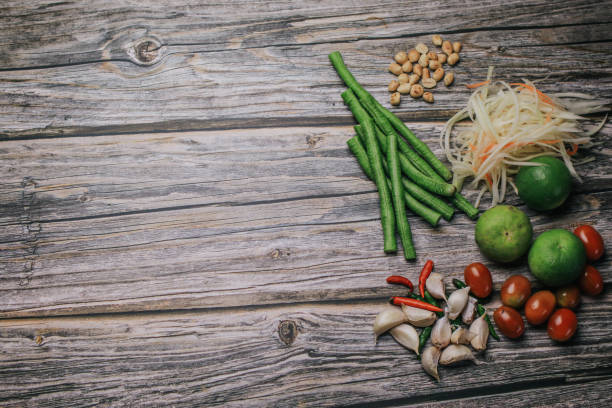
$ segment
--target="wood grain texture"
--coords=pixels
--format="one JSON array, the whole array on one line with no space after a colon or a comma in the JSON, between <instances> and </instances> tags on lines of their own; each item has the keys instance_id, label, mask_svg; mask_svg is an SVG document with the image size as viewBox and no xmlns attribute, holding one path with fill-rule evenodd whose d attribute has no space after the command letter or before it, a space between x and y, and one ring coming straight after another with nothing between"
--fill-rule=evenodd
<instances>
[{"instance_id":1,"label":"wood grain texture","mask_svg":"<svg viewBox=\"0 0 612 408\"><path fill-rule=\"evenodd\" d=\"M440 368L442 380L438 385L423 372L416 357L385 334L374 346L371 325L383 302L311 305L206 312L35 319L0 320L2 344L0 402L5 407L26 406L49 407L76 406L218 406L231 407L254 406L330 406L373 403L380 407L407 404L455 404L460 397L484 407L487 402L503 402L502 406L524 406L526 401L517 394L520 389L527 396L544 392L542 399L534 398L543 405L566 403L570 392L582 392L568 405L589 399L604 406L612 400L603 384L609 384L612 367L612 329L608 323L612 297L609 290L604 296L586 300L580 308L580 328L575 338L567 345L553 344L543 329L529 328L521 341L490 341L487 351L478 356L479 364ZM294 322L298 334L289 346L279 339L278 326L287 321Z\"/></svg>"},{"instance_id":2,"label":"wood grain texture","mask_svg":"<svg viewBox=\"0 0 612 408\"><path fill-rule=\"evenodd\" d=\"M378 98L387 103L386 85L392 76L385 70L393 54L423 41L429 43L434 30L464 43L461 62L455 69L456 85L448 90L443 86L435 90L436 103L432 108L424 102L407 101L399 110L405 119L443 119L460 107L469 92L461 85L485 78L488 65L496 66L496 77L513 80L549 78L540 85L547 91L587 91L604 98L612 97L612 49L610 8L593 1L556 2L552 10L548 2L495 2L483 7L481 2L361 2L341 6L318 2L285 3L238 1L208 4L139 2L137 7L114 1L91 1L85 6L79 3L9 2L0 15L0 35L2 70L0 74L0 133L4 138L43 135L71 135L164 130L213 129L349 123L351 119L338 96L343 88L326 57L331 51L340 50L358 79ZM246 15L234 10L249 10Z\"/></svg>"},{"instance_id":3,"label":"wood grain texture","mask_svg":"<svg viewBox=\"0 0 612 408\"><path fill-rule=\"evenodd\" d=\"M425 259L435 259L437 270L456 278L462 274L455 264L465 265L481 259L473 239L473 222L459 213L452 222L433 229L422 220L409 216L419 260L408 264L399 256L383 254L377 192L361 171L345 145L353 130L349 127L309 129L304 128L109 136L4 142L0 159L7 178L0 204L6 209L0 241L3 303L0 317L224 307L314 301L381 298L393 292L383 281L388 274L405 273L413 279ZM598 160L579 169L585 180L562 210L548 216L528 211L537 232L584 222L595 224L608 242L612 242L608 221L611 217L610 150L599 147L592 152ZM414 124L410 126L440 154L433 141L443 124ZM495 267L497 288L511 272L526 272L526 266ZM599 139L609 144L612 126L605 126ZM606 281L610 281L610 264L608 259L600 267ZM519 204L513 193L509 202Z\"/></svg>"}]
</instances>

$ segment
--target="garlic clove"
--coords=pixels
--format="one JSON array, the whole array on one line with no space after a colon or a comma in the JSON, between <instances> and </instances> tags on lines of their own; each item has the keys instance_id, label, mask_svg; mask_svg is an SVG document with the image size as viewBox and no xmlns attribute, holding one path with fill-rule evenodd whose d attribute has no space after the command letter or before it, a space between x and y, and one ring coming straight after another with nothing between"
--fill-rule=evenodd
<instances>
[{"instance_id":1,"label":"garlic clove","mask_svg":"<svg viewBox=\"0 0 612 408\"><path fill-rule=\"evenodd\" d=\"M421 360L424 370L438 381L441 381L438 373L438 363L441 353L440 349L434 346L430 346L424 350L421 356Z\"/></svg>"},{"instance_id":2,"label":"garlic clove","mask_svg":"<svg viewBox=\"0 0 612 408\"><path fill-rule=\"evenodd\" d=\"M376 316L373 326L373 330L375 334L375 343L379 336L388 330L401 324L407 321L407 317L403 310L397 307L388 305Z\"/></svg>"},{"instance_id":3,"label":"garlic clove","mask_svg":"<svg viewBox=\"0 0 612 408\"><path fill-rule=\"evenodd\" d=\"M474 336L474 334L470 333L469 330L463 327L459 327L452 333L451 338L450 340L452 344L463 344L468 345Z\"/></svg>"},{"instance_id":4,"label":"garlic clove","mask_svg":"<svg viewBox=\"0 0 612 408\"><path fill-rule=\"evenodd\" d=\"M476 308L477 300L471 296L468 298L468 302L463 311L461 315L462 320L465 324L469 324L473 322L476 310Z\"/></svg>"},{"instance_id":5,"label":"garlic clove","mask_svg":"<svg viewBox=\"0 0 612 408\"><path fill-rule=\"evenodd\" d=\"M452 344L445 348L442 352L440 356L439 363L443 365L449 365L458 362L468 360L474 361L476 364L476 360L471 350L467 346L463 345Z\"/></svg>"},{"instance_id":6,"label":"garlic clove","mask_svg":"<svg viewBox=\"0 0 612 408\"><path fill-rule=\"evenodd\" d=\"M410 325L406 324L401 324L391 329L390 328L390 333L395 340L401 345L414 352L419 356L419 336L415 328Z\"/></svg>"},{"instance_id":7,"label":"garlic clove","mask_svg":"<svg viewBox=\"0 0 612 408\"><path fill-rule=\"evenodd\" d=\"M417 327L424 327L431 326L435 322L436 318L436 314L433 312L405 305L402 305L402 310L404 313L406 318L406 322L410 323Z\"/></svg>"},{"instance_id":8,"label":"garlic clove","mask_svg":"<svg viewBox=\"0 0 612 408\"><path fill-rule=\"evenodd\" d=\"M445 289L444 286L443 277L440 273L432 272L426 281L426 288L429 293L436 299L443 299L446 301Z\"/></svg>"},{"instance_id":9,"label":"garlic clove","mask_svg":"<svg viewBox=\"0 0 612 408\"><path fill-rule=\"evenodd\" d=\"M473 336L470 342L473 348L477 351L481 351L486 349L488 340L489 330L487 322L485 320L486 313L485 313L477 319L473 321L470 326L469 331Z\"/></svg>"},{"instance_id":10,"label":"garlic clove","mask_svg":"<svg viewBox=\"0 0 612 408\"><path fill-rule=\"evenodd\" d=\"M444 348L450 343L451 339L451 328L450 323L446 314L437 320L432 329L431 336L431 343L435 346L440 348Z\"/></svg>"},{"instance_id":11,"label":"garlic clove","mask_svg":"<svg viewBox=\"0 0 612 408\"><path fill-rule=\"evenodd\" d=\"M454 291L448 298L447 303L449 311L449 318L452 320L457 318L461 313L465 307L468 301L468 296L470 289L469 285L468 287Z\"/></svg>"}]
</instances>

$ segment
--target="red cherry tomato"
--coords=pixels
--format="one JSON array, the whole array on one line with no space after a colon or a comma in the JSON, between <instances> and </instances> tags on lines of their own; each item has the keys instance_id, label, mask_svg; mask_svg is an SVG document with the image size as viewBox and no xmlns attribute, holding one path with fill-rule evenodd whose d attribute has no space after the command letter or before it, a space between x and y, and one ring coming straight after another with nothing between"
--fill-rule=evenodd
<instances>
[{"instance_id":1,"label":"red cherry tomato","mask_svg":"<svg viewBox=\"0 0 612 408\"><path fill-rule=\"evenodd\" d=\"M501 332L506 336L512 339L515 339L519 337L524 333L525 327L521 315L513 308L506 306L500 306L494 313L494 319L495 323Z\"/></svg>"},{"instance_id":2,"label":"red cherry tomato","mask_svg":"<svg viewBox=\"0 0 612 408\"><path fill-rule=\"evenodd\" d=\"M471 291L476 297L485 298L491 293L493 285L491 273L486 266L481 263L476 262L469 265L465 268L464 273L465 282L469 286Z\"/></svg>"},{"instance_id":3,"label":"red cherry tomato","mask_svg":"<svg viewBox=\"0 0 612 408\"><path fill-rule=\"evenodd\" d=\"M513 275L505 281L501 289L501 299L503 304L518 309L524 304L531 294L531 285L528 279L521 275Z\"/></svg>"},{"instance_id":4,"label":"red cherry tomato","mask_svg":"<svg viewBox=\"0 0 612 408\"><path fill-rule=\"evenodd\" d=\"M542 290L535 293L529 298L525 304L525 316L528 322L533 325L539 325L543 323L547 320L554 310L556 302L555 296L550 290Z\"/></svg>"},{"instance_id":5,"label":"red cherry tomato","mask_svg":"<svg viewBox=\"0 0 612 408\"><path fill-rule=\"evenodd\" d=\"M592 227L588 225L582 225L574 230L574 234L583 242L586 252L587 259L590 261L594 261L599 259L603 254L604 250L604 246L603 239L597 230Z\"/></svg>"},{"instance_id":6,"label":"red cherry tomato","mask_svg":"<svg viewBox=\"0 0 612 408\"><path fill-rule=\"evenodd\" d=\"M580 276L578 282L581 290L585 293L592 296L597 295L602 292L603 288L603 280L600 274L597 269L590 265L587 265L585 269Z\"/></svg>"},{"instance_id":7,"label":"red cherry tomato","mask_svg":"<svg viewBox=\"0 0 612 408\"><path fill-rule=\"evenodd\" d=\"M556 299L557 303L560 307L565 308L575 309L579 305L580 301L580 291L577 285L570 285L557 289L556 294Z\"/></svg>"},{"instance_id":8,"label":"red cherry tomato","mask_svg":"<svg viewBox=\"0 0 612 408\"><path fill-rule=\"evenodd\" d=\"M548 321L547 331L550 338L556 341L563 342L568 340L575 334L577 327L577 319L575 313L569 309L565 308L562 308L555 311Z\"/></svg>"}]
</instances>

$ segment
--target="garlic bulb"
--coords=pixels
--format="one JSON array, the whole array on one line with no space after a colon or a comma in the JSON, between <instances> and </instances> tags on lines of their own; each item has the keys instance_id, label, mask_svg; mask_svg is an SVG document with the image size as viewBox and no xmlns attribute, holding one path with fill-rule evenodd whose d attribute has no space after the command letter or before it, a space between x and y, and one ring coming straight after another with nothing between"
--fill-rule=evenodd
<instances>
[{"instance_id":1,"label":"garlic bulb","mask_svg":"<svg viewBox=\"0 0 612 408\"><path fill-rule=\"evenodd\" d=\"M469 298L468 296L468 302L463 311L461 317L462 317L462 321L466 324L471 324L474 319L474 317L476 309L477 300L474 298L470 296Z\"/></svg>"},{"instance_id":2,"label":"garlic bulb","mask_svg":"<svg viewBox=\"0 0 612 408\"><path fill-rule=\"evenodd\" d=\"M477 351L481 351L486 349L489 332L488 325L485 319L486 313L482 313L484 314L478 318L470 325L469 332L474 335L470 342L473 348Z\"/></svg>"},{"instance_id":3,"label":"garlic bulb","mask_svg":"<svg viewBox=\"0 0 612 408\"><path fill-rule=\"evenodd\" d=\"M469 285L468 287L454 291L449 297L447 301L449 312L449 317L451 320L457 318L461 313L465 307L468 301L468 296L470 289Z\"/></svg>"},{"instance_id":4,"label":"garlic bulb","mask_svg":"<svg viewBox=\"0 0 612 408\"><path fill-rule=\"evenodd\" d=\"M470 360L476 362L475 358L470 350L467 346L463 345L452 344L445 348L442 352L439 361L440 364L445 365L449 365L461 361Z\"/></svg>"},{"instance_id":5,"label":"garlic bulb","mask_svg":"<svg viewBox=\"0 0 612 408\"><path fill-rule=\"evenodd\" d=\"M421 360L424 370L438 381L440 381L440 379L437 368L439 359L441 354L440 349L434 346L430 346L424 350L421 356Z\"/></svg>"},{"instance_id":6,"label":"garlic bulb","mask_svg":"<svg viewBox=\"0 0 612 408\"><path fill-rule=\"evenodd\" d=\"M435 322L436 318L436 314L434 312L405 305L402 305L402 309L406 317L406 321L417 327L426 327L431 325Z\"/></svg>"},{"instance_id":7,"label":"garlic bulb","mask_svg":"<svg viewBox=\"0 0 612 408\"><path fill-rule=\"evenodd\" d=\"M388 330L401 324L407 321L407 317L403 310L397 307L389 305L384 309L377 315L373 325L373 329L375 334L375 343L379 336Z\"/></svg>"},{"instance_id":8,"label":"garlic bulb","mask_svg":"<svg viewBox=\"0 0 612 408\"><path fill-rule=\"evenodd\" d=\"M445 315L437 320L432 329L431 336L431 343L435 346L439 348L443 348L447 346L450 342L451 338L451 327L446 313Z\"/></svg>"},{"instance_id":9,"label":"garlic bulb","mask_svg":"<svg viewBox=\"0 0 612 408\"><path fill-rule=\"evenodd\" d=\"M472 339L475 335L469 332L469 330L463 327L459 327L452 333L450 341L454 344L464 344L468 345Z\"/></svg>"},{"instance_id":10,"label":"garlic bulb","mask_svg":"<svg viewBox=\"0 0 612 408\"><path fill-rule=\"evenodd\" d=\"M445 289L442 275L438 273L432 272L426 281L426 288L429 293L436 299L443 299L446 301Z\"/></svg>"},{"instance_id":11,"label":"garlic bulb","mask_svg":"<svg viewBox=\"0 0 612 408\"><path fill-rule=\"evenodd\" d=\"M405 324L400 324L390 330L390 333L397 342L408 349L413 351L419 356L419 336L416 330L411 325Z\"/></svg>"}]
</instances>

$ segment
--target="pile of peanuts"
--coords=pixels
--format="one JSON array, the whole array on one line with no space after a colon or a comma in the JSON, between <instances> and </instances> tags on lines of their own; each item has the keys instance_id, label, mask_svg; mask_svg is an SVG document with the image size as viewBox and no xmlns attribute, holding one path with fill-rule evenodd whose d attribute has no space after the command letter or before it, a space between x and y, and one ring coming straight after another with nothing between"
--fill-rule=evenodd
<instances>
[{"instance_id":1,"label":"pile of peanuts","mask_svg":"<svg viewBox=\"0 0 612 408\"><path fill-rule=\"evenodd\" d=\"M439 34L432 35L432 41L435 46L441 47L442 53L432 51L423 43L418 44L407 53L402 51L397 53L394 58L395 62L389 64L389 71L398 77L389 83L388 90L392 93L390 99L391 105L399 105L401 101L401 94L408 94L415 99L422 97L426 102L433 103L434 97L432 92L425 92L424 88L431 89L436 87L437 83L442 80L447 87L454 82L454 72L447 72L441 67L445 62L452 66L459 62L459 53L462 46L461 42L452 42L443 39Z\"/></svg>"}]
</instances>

